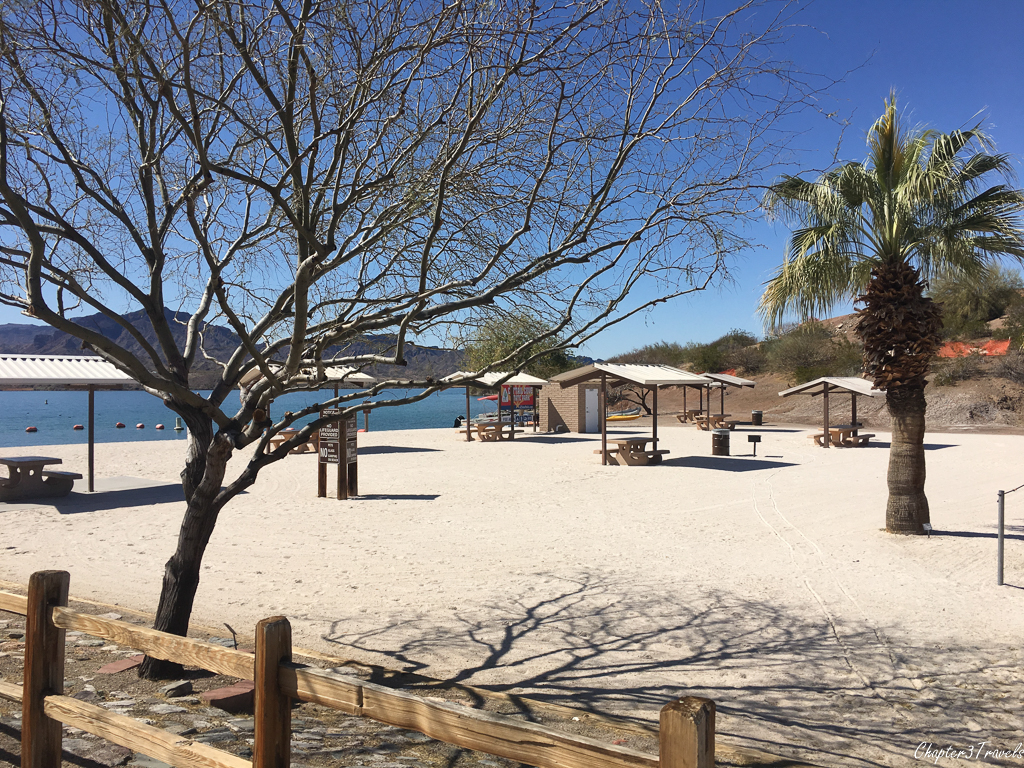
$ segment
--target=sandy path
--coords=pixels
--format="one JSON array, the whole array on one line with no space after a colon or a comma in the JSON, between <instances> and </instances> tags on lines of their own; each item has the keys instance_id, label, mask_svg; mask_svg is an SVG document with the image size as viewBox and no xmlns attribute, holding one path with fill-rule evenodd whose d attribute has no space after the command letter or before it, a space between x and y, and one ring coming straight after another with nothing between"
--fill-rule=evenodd
<instances>
[{"instance_id":1,"label":"sandy path","mask_svg":"<svg viewBox=\"0 0 1024 768\"><path fill-rule=\"evenodd\" d=\"M928 538L884 534L886 449L817 450L797 427L765 428L758 456L711 457L708 433L661 424L662 446L672 452L662 467L600 467L593 435L544 436L497 444L461 443L449 429L361 434L360 489L367 496L349 502L315 499L315 456L293 456L265 471L257 486L225 508L206 556L194 619L208 625L252 626L261 617L283 613L294 621L296 643L334 653L651 720L671 697L695 692L717 701L721 738L829 765L909 765L920 742L1014 749L1024 732L1021 635L1024 625L1024 491L1008 498L1007 583L1021 586L995 587L995 491L1024 483L1024 436L930 434L928 490L936 534ZM163 563L173 549L183 506L179 490L169 484L162 502L61 515L51 507L1 512L0 577L23 582L34 569L70 569L73 594L153 610ZM97 471L175 483L182 445L130 443L100 446ZM71 470L84 466L84 447L64 446L41 451L63 457ZM744 433L733 433L733 453L749 453Z\"/></svg>"}]
</instances>

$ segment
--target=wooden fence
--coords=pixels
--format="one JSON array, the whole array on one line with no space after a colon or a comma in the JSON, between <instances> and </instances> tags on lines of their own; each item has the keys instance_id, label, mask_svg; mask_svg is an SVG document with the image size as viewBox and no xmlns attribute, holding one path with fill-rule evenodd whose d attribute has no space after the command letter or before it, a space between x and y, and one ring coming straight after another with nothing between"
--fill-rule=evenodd
<instances>
[{"instance_id":1,"label":"wooden fence","mask_svg":"<svg viewBox=\"0 0 1024 768\"><path fill-rule=\"evenodd\" d=\"M715 705L711 700L693 697L676 700L661 709L658 756L503 716L422 698L348 676L291 662L291 627L286 617L270 617L257 623L254 654L70 610L67 606L70 574L61 570L32 573L26 597L0 591L0 610L26 615L24 677L22 685L0 681L0 696L22 702L21 768L60 768L62 724L66 724L180 768L288 768L290 763L291 699L319 704L353 715L420 732L438 741L507 758L539 768L714 768ZM139 650L153 657L255 682L255 729L252 761L63 695L65 630L74 630Z\"/></svg>"}]
</instances>

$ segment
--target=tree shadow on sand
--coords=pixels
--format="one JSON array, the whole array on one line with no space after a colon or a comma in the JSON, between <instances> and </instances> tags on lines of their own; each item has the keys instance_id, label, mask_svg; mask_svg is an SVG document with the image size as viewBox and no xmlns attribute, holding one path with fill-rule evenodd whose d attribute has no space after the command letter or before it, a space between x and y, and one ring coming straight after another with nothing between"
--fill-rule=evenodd
<instances>
[{"instance_id":1,"label":"tree shadow on sand","mask_svg":"<svg viewBox=\"0 0 1024 768\"><path fill-rule=\"evenodd\" d=\"M836 626L825 616L814 623L795 618L777 605L740 595L704 591L698 600L685 601L673 590L637 589L587 574L572 580L544 574L548 596L522 595L436 620L426 617L395 619L370 633L347 633L345 619L334 622L324 639L341 649L382 654L387 667L440 678L425 660L441 660L446 668L463 659L461 669L447 680L654 724L661 706L679 696L700 695L716 701L719 732L723 741L824 765L864 766L907 764L919 743L955 744L988 737L992 744L1016 744L1023 721L992 694L1003 686L1013 699L1024 685L1019 651L896 646L872 626ZM985 723L984 734L967 733L965 721Z\"/></svg>"}]
</instances>

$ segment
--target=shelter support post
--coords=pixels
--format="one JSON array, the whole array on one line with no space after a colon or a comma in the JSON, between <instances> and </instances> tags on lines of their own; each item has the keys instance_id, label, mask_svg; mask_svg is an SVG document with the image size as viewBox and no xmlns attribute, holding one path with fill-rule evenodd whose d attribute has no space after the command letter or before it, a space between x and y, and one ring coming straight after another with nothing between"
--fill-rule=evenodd
<instances>
[{"instance_id":1,"label":"shelter support post","mask_svg":"<svg viewBox=\"0 0 1024 768\"><path fill-rule=\"evenodd\" d=\"M466 399L466 416L465 420L466 436L466 441L472 441L470 422L470 390L468 384L465 389Z\"/></svg>"},{"instance_id":2,"label":"shelter support post","mask_svg":"<svg viewBox=\"0 0 1024 768\"><path fill-rule=\"evenodd\" d=\"M347 500L349 487L347 452L348 428L348 419L342 416L339 420L339 461L337 470L336 491L338 500Z\"/></svg>"},{"instance_id":3,"label":"shelter support post","mask_svg":"<svg viewBox=\"0 0 1024 768\"><path fill-rule=\"evenodd\" d=\"M683 392L682 391L683 397L683 411L685 415L687 408L687 393L688 387L684 385L682 388Z\"/></svg>"},{"instance_id":4,"label":"shelter support post","mask_svg":"<svg viewBox=\"0 0 1024 768\"><path fill-rule=\"evenodd\" d=\"M853 430L855 436L858 432L857 409L857 396L855 393L851 393L852 398L851 409L851 426Z\"/></svg>"},{"instance_id":5,"label":"shelter support post","mask_svg":"<svg viewBox=\"0 0 1024 768\"><path fill-rule=\"evenodd\" d=\"M534 386L532 387L533 395L533 430L536 434L538 430L539 412L539 387Z\"/></svg>"},{"instance_id":6,"label":"shelter support post","mask_svg":"<svg viewBox=\"0 0 1024 768\"><path fill-rule=\"evenodd\" d=\"M652 435L652 450L657 450L657 444L658 440L657 429L658 403L658 396L659 386L655 385L653 388L652 399L653 412Z\"/></svg>"},{"instance_id":7,"label":"shelter support post","mask_svg":"<svg viewBox=\"0 0 1024 768\"><path fill-rule=\"evenodd\" d=\"M606 375L602 373L600 381L600 391L599 416L601 431L601 441L602 465L607 465L607 438L606 415Z\"/></svg>"},{"instance_id":8,"label":"shelter support post","mask_svg":"<svg viewBox=\"0 0 1024 768\"><path fill-rule=\"evenodd\" d=\"M725 388L724 384L720 386L720 414L725 414L724 407L724 400Z\"/></svg>"},{"instance_id":9,"label":"shelter support post","mask_svg":"<svg viewBox=\"0 0 1024 768\"><path fill-rule=\"evenodd\" d=\"M825 448L829 448L831 443L831 438L829 430L830 425L829 416L829 386L827 382L823 385L823 444Z\"/></svg>"},{"instance_id":10,"label":"shelter support post","mask_svg":"<svg viewBox=\"0 0 1024 768\"><path fill-rule=\"evenodd\" d=\"M94 415L95 385L88 385L88 392L88 492L94 492L94 461L95 457L94 446L95 441L94 426Z\"/></svg>"}]
</instances>

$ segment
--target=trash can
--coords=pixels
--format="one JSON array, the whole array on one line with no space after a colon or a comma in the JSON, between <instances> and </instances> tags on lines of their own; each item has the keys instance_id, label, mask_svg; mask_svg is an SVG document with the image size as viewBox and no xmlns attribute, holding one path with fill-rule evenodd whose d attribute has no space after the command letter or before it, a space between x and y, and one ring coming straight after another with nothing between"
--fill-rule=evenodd
<instances>
[{"instance_id":1,"label":"trash can","mask_svg":"<svg viewBox=\"0 0 1024 768\"><path fill-rule=\"evenodd\" d=\"M712 432L712 455L719 456L730 456L730 431L727 429L714 429Z\"/></svg>"},{"instance_id":2,"label":"trash can","mask_svg":"<svg viewBox=\"0 0 1024 768\"><path fill-rule=\"evenodd\" d=\"M751 422L752 426L763 426L763 412L759 410L753 410L751 413Z\"/></svg>"}]
</instances>

